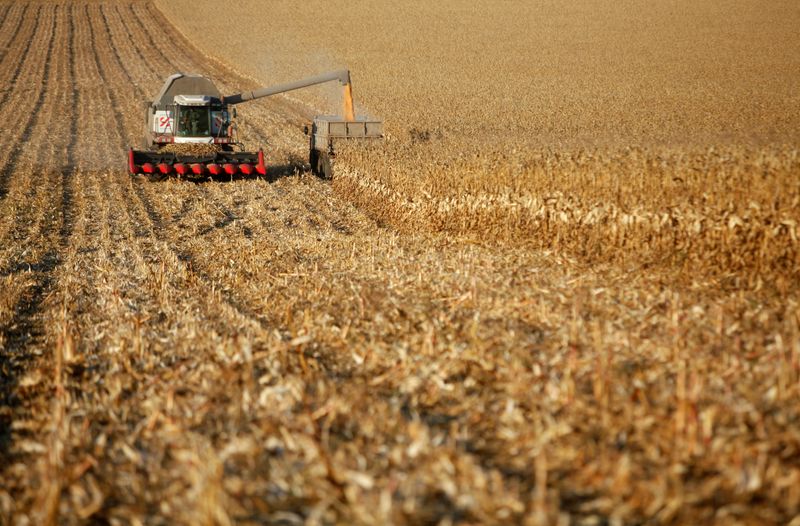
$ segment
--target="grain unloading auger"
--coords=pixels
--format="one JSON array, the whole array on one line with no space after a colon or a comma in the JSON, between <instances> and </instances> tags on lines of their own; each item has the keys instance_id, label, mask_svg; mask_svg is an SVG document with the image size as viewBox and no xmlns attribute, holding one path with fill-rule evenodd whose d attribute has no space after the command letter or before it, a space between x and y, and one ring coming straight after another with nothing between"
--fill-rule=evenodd
<instances>
[{"instance_id":1,"label":"grain unloading auger","mask_svg":"<svg viewBox=\"0 0 800 526\"><path fill-rule=\"evenodd\" d=\"M337 80L343 88L344 109L343 116L318 116L314 118L310 134L309 162L314 173L327 178L332 176L330 159L334 154L333 144L335 139L382 137L382 122L355 117L349 71L342 70L297 81L224 97L209 78L198 75L177 73L169 77L147 111L143 150L129 149L128 165L130 174L167 175L171 174L200 176L207 175L267 174L263 149L248 153L237 139L235 124L236 110L232 106L248 101Z\"/></svg>"}]
</instances>

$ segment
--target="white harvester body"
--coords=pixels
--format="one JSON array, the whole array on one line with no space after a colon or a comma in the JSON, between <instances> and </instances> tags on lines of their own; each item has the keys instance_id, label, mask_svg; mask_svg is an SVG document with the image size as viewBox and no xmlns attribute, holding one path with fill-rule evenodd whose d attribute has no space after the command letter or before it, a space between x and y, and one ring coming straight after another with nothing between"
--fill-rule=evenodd
<instances>
[{"instance_id":1,"label":"white harvester body","mask_svg":"<svg viewBox=\"0 0 800 526\"><path fill-rule=\"evenodd\" d=\"M382 138L382 122L373 120L356 119L354 115L349 71L343 70L298 81L224 97L211 80L200 75L178 73L169 77L152 103L147 108L143 150L129 149L129 173L194 175L253 174L267 175L263 150L245 152L242 144L237 140L235 123L236 111L231 107L243 102L322 83L338 80L344 88L344 117L317 117L312 124L309 158L313 172L331 177L330 159L333 155L333 138ZM173 144L207 144L213 146L202 153L190 153L184 155L167 146ZM317 133L323 128L328 130L333 126L342 133Z\"/></svg>"}]
</instances>

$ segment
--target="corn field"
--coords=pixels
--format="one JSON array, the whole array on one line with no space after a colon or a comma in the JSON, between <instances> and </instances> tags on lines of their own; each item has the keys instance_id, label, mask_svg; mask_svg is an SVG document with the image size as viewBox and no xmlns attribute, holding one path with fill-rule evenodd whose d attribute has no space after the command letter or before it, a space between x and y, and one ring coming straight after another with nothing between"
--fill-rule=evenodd
<instances>
[{"instance_id":1,"label":"corn field","mask_svg":"<svg viewBox=\"0 0 800 526\"><path fill-rule=\"evenodd\" d=\"M559 525L685 524L800 524L800 286L798 243L800 216L800 12L793 2L589 2L334 1L280 2L0 0L0 103L12 117L0 135L0 525L109 524L492 524ZM304 127L314 115L340 112L341 90L320 87L241 105L239 133L249 149L265 148L268 176L225 180L149 180L125 173L126 149L141 142L144 106L177 71L204 74L227 95L344 67L351 69L357 114L384 119L386 136L377 142L337 143L332 182L311 175Z\"/></svg>"}]
</instances>

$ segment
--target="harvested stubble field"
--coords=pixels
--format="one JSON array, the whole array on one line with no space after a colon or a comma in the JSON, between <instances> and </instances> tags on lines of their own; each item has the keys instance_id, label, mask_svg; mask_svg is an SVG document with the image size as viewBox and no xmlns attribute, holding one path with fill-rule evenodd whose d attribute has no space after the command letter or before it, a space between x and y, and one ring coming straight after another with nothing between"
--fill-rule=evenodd
<instances>
[{"instance_id":1,"label":"harvested stubble field","mask_svg":"<svg viewBox=\"0 0 800 526\"><path fill-rule=\"evenodd\" d=\"M0 145L0 524L227 524L436 523L615 524L657 523L780 524L800 522L800 323L798 317L799 103L800 11L794 3L708 2L403 2L236 2L221 11L213 1L0 1L0 102L7 116ZM388 138L375 148L342 148L332 185L305 173L303 122L317 110L336 110L325 89L243 105L242 136L270 152L270 177L229 182L141 181L124 173L126 145L139 143L143 104L175 70L211 75L226 92L295 78L344 65L352 67L361 111L387 118Z\"/></svg>"}]
</instances>

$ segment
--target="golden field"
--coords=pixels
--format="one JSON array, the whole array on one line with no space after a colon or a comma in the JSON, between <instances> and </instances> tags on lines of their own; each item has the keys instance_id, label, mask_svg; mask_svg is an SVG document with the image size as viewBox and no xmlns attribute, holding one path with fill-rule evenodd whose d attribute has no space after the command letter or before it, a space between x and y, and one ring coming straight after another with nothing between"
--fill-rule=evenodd
<instances>
[{"instance_id":1,"label":"golden field","mask_svg":"<svg viewBox=\"0 0 800 526\"><path fill-rule=\"evenodd\" d=\"M182 2L161 2L158 6L201 50L241 69L266 84L341 67L351 67L362 113L384 117L389 136L386 142L366 152L361 144L341 156L339 192L395 226L514 238L591 257L591 261L630 259L631 251L647 264L678 256L688 264L709 263L715 268L797 274L798 146L800 135L800 41L795 35L800 13L792 2L777 2L764 6L745 1L722 5L712 2L481 2L318 2L298 6L249 1L225 9L230 24L248 31L212 33L197 39L216 4L187 10ZM340 110L335 87L291 95L323 113Z\"/></svg>"},{"instance_id":2,"label":"golden field","mask_svg":"<svg viewBox=\"0 0 800 526\"><path fill-rule=\"evenodd\" d=\"M798 293L798 158L799 9L791 2L662 2L455 2L257 2L60 0L0 3L0 103L19 119L0 133L0 524L800 524L800 315ZM309 175L302 124L317 112L338 112L338 89L301 91L240 106L242 136L251 148L263 146L271 162L267 178L199 182L142 180L124 172L124 151L140 141L143 105L175 70L206 73L227 93L344 67L352 69L359 112L386 119L387 137L378 144L342 146L331 184Z\"/></svg>"}]
</instances>

